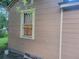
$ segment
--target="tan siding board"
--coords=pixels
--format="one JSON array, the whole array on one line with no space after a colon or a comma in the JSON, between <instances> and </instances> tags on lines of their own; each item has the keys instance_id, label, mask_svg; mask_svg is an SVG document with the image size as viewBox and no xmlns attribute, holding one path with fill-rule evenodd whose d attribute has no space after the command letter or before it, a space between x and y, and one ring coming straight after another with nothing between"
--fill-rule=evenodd
<instances>
[{"instance_id":1,"label":"tan siding board","mask_svg":"<svg viewBox=\"0 0 79 59\"><path fill-rule=\"evenodd\" d=\"M63 29L63 48L62 46L63 49L62 54L62 58L65 59L78 59L79 58L78 54L79 56L79 51L78 53L79 47L79 11L73 11L75 10L72 11L68 11L64 12L64 16Z\"/></svg>"}]
</instances>

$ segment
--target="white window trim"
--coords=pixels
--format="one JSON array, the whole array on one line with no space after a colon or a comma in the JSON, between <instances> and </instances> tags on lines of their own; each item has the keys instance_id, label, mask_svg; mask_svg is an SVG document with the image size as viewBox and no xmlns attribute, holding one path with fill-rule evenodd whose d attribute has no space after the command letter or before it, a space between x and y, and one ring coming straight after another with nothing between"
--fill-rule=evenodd
<instances>
[{"instance_id":1,"label":"white window trim","mask_svg":"<svg viewBox=\"0 0 79 59\"><path fill-rule=\"evenodd\" d=\"M35 9L32 9L32 37L24 36L24 32L23 28L24 24L24 13L27 13L29 11L27 10L23 10L22 9L21 14L20 27L20 38L29 39L34 40L35 38Z\"/></svg>"}]
</instances>

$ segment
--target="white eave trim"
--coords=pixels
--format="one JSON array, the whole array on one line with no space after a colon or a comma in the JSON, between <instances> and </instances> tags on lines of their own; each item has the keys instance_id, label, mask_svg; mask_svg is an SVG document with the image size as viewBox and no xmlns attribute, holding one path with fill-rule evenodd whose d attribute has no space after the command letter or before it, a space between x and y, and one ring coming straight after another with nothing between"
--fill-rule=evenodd
<instances>
[{"instance_id":1,"label":"white eave trim","mask_svg":"<svg viewBox=\"0 0 79 59\"><path fill-rule=\"evenodd\" d=\"M69 3L61 4L60 7L61 8L73 6L79 5L79 2L75 2L73 3Z\"/></svg>"}]
</instances>

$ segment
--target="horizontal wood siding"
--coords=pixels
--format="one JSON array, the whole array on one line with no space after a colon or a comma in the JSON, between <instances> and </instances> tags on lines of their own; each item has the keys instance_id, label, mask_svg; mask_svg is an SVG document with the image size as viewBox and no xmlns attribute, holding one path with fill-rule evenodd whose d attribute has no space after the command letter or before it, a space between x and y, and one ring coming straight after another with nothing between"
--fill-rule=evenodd
<instances>
[{"instance_id":1,"label":"horizontal wood siding","mask_svg":"<svg viewBox=\"0 0 79 59\"><path fill-rule=\"evenodd\" d=\"M62 55L62 59L79 59L79 10L75 10L71 11L65 11L64 13L64 17L63 30L63 50L62 53L63 51Z\"/></svg>"},{"instance_id":2,"label":"horizontal wood siding","mask_svg":"<svg viewBox=\"0 0 79 59\"><path fill-rule=\"evenodd\" d=\"M19 2L13 7L10 9L9 26L9 36L10 34L9 39L9 47L11 47L24 52L28 52L36 55L39 56L43 57L43 59L58 59L59 53L58 54L59 50L59 35L60 31L59 33L60 29L59 31L60 26L59 28L60 24L60 13L58 4L58 0L34 0L35 2L34 1L34 6L36 9L36 14L35 19L36 17L35 21L36 19L35 24L36 22L35 27L35 40L30 40L22 39L19 37L20 33L20 15L16 10L16 8L17 4L21 4Z\"/></svg>"}]
</instances>

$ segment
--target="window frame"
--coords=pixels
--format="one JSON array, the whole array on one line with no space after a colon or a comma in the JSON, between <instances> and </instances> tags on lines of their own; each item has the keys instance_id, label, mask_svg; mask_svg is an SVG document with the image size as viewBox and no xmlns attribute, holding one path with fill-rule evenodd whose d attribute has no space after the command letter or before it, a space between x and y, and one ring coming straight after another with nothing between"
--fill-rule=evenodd
<instances>
[{"instance_id":1,"label":"window frame","mask_svg":"<svg viewBox=\"0 0 79 59\"><path fill-rule=\"evenodd\" d=\"M20 29L20 38L29 39L34 40L35 38L35 9L33 7L31 10L27 9L28 10L22 10L21 12L21 16ZM24 28L23 30L24 24L24 17L25 15L24 14L29 12L30 10L32 13L32 36L31 37L27 36L24 35Z\"/></svg>"}]
</instances>

